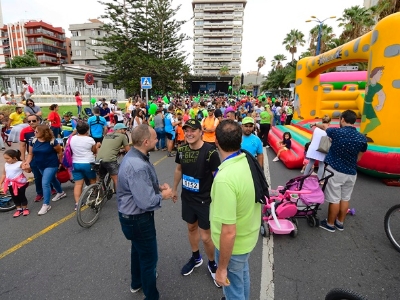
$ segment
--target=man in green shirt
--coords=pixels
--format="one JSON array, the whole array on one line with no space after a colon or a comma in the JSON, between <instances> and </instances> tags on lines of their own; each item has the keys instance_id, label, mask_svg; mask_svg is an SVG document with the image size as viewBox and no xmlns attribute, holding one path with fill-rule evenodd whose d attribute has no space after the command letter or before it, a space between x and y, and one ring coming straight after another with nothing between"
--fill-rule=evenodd
<instances>
[{"instance_id":1,"label":"man in green shirt","mask_svg":"<svg viewBox=\"0 0 400 300\"><path fill-rule=\"evenodd\" d=\"M227 299L250 299L250 283L248 259L258 240L261 210L261 205L254 201L255 195L254 184L248 162L245 154L241 152L242 129L238 123L232 120L223 120L216 129L216 144L223 162L219 167L214 179L211 192L212 201L210 207L211 238L216 248L215 254L218 267L215 277L216 282L223 287L224 293Z\"/></svg>"},{"instance_id":2,"label":"man in green shirt","mask_svg":"<svg viewBox=\"0 0 400 300\"><path fill-rule=\"evenodd\" d=\"M263 143L263 147L269 148L270 147L268 141L268 136L271 126L271 121L273 117L273 114L271 110L269 105L265 105L265 110L260 113L260 130L258 135L260 139L261 139Z\"/></svg>"},{"instance_id":3,"label":"man in green shirt","mask_svg":"<svg viewBox=\"0 0 400 300\"><path fill-rule=\"evenodd\" d=\"M105 176L108 172L111 177L113 181L115 189L117 188L118 174L118 170L119 166L117 161L117 157L122 148L127 153L130 149L130 148L126 134L127 127L123 123L119 123L114 126L114 132L105 135L103 141L99 150L96 157L97 160L102 159L100 171L100 175Z\"/></svg>"}]
</instances>

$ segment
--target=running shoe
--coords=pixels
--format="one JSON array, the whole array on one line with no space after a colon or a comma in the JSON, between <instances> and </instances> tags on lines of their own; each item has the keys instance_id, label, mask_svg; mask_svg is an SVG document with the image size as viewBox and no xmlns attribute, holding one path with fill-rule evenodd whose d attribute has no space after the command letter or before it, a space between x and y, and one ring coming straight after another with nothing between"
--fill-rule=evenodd
<instances>
[{"instance_id":1,"label":"running shoe","mask_svg":"<svg viewBox=\"0 0 400 300\"><path fill-rule=\"evenodd\" d=\"M62 193L57 193L56 196L51 200L54 202L59 201L61 199L66 197L66 193L64 192L60 192Z\"/></svg>"},{"instance_id":2,"label":"running shoe","mask_svg":"<svg viewBox=\"0 0 400 300\"><path fill-rule=\"evenodd\" d=\"M15 213L13 214L13 218L19 217L19 216L23 214L23 210L21 209L17 209Z\"/></svg>"},{"instance_id":3,"label":"running shoe","mask_svg":"<svg viewBox=\"0 0 400 300\"><path fill-rule=\"evenodd\" d=\"M141 290L141 287L140 287L136 289L134 289L131 287L130 289L131 293L136 293Z\"/></svg>"},{"instance_id":4,"label":"running shoe","mask_svg":"<svg viewBox=\"0 0 400 300\"><path fill-rule=\"evenodd\" d=\"M336 221L338 220L335 220L334 225L334 227L340 231L343 231L344 229L344 227L342 223L341 225Z\"/></svg>"},{"instance_id":5,"label":"running shoe","mask_svg":"<svg viewBox=\"0 0 400 300\"><path fill-rule=\"evenodd\" d=\"M192 256L188 262L188 263L184 265L181 271L181 274L185 276L189 275L193 272L194 268L196 268L202 265L203 261L201 255L196 259Z\"/></svg>"},{"instance_id":6,"label":"running shoe","mask_svg":"<svg viewBox=\"0 0 400 300\"><path fill-rule=\"evenodd\" d=\"M29 209L27 208L26 207L23 211L23 216L28 216L30 213Z\"/></svg>"},{"instance_id":7,"label":"running shoe","mask_svg":"<svg viewBox=\"0 0 400 300\"><path fill-rule=\"evenodd\" d=\"M330 232L334 233L335 231L335 227L333 226L328 225L327 220L326 218L325 220L324 220L320 222L320 226L319 227Z\"/></svg>"},{"instance_id":8,"label":"running shoe","mask_svg":"<svg viewBox=\"0 0 400 300\"><path fill-rule=\"evenodd\" d=\"M43 215L47 213L51 208L51 206L46 204L43 204L42 207L38 213L38 215Z\"/></svg>"},{"instance_id":9,"label":"running shoe","mask_svg":"<svg viewBox=\"0 0 400 300\"><path fill-rule=\"evenodd\" d=\"M218 268L216 263L215 262L211 264L210 263L209 261L208 265L208 269L213 280L215 285L219 288L222 287L215 281L215 277L217 269Z\"/></svg>"},{"instance_id":10,"label":"running shoe","mask_svg":"<svg viewBox=\"0 0 400 300\"><path fill-rule=\"evenodd\" d=\"M43 195L37 195L34 200L34 202L38 202L42 200L43 199Z\"/></svg>"},{"instance_id":11,"label":"running shoe","mask_svg":"<svg viewBox=\"0 0 400 300\"><path fill-rule=\"evenodd\" d=\"M278 159L280 158L276 157L273 159L273 162L276 162L280 160Z\"/></svg>"}]
</instances>

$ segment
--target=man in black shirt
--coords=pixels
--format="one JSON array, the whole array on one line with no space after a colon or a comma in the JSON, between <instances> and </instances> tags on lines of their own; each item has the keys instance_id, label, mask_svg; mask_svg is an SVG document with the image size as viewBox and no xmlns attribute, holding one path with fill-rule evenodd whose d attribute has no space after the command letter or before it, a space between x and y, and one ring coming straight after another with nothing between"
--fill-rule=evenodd
<instances>
[{"instance_id":1,"label":"man in black shirt","mask_svg":"<svg viewBox=\"0 0 400 300\"><path fill-rule=\"evenodd\" d=\"M177 166L174 174L173 201L176 202L178 198L177 193L177 188L182 179L182 191L181 195L182 205L182 219L187 222L188 228L189 241L192 249L192 255L187 264L182 267L181 274L185 276L191 274L195 267L199 267L203 262L202 258L199 252L199 233L204 245L205 251L208 257L208 269L213 279L216 286L220 287L215 280L215 274L217 267L214 258L215 247L211 239L209 216L209 210L211 199L210 193L213 180L213 176L217 170L220 163L219 155L213 146L202 141L202 131L200 122L196 119L190 119L184 124L183 128L187 144L178 148L176 159Z\"/></svg>"},{"instance_id":2,"label":"man in black shirt","mask_svg":"<svg viewBox=\"0 0 400 300\"><path fill-rule=\"evenodd\" d=\"M221 103L219 102L217 103L216 104L216 109L214 113L214 116L221 122L223 118L223 115L221 109Z\"/></svg>"}]
</instances>

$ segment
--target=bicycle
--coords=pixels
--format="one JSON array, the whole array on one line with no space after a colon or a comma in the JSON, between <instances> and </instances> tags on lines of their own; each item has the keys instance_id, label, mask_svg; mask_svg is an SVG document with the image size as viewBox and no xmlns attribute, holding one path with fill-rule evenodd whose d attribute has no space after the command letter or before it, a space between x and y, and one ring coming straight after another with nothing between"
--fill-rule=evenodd
<instances>
[{"instance_id":1,"label":"bicycle","mask_svg":"<svg viewBox=\"0 0 400 300\"><path fill-rule=\"evenodd\" d=\"M102 178L99 173L102 160L99 160L91 163L92 168L97 174L99 178L97 182L88 186L81 195L77 205L77 220L79 225L83 227L88 228L92 226L96 222L99 217L100 211L107 201L111 199L114 193L114 185L112 180L108 173Z\"/></svg>"},{"instance_id":2,"label":"bicycle","mask_svg":"<svg viewBox=\"0 0 400 300\"><path fill-rule=\"evenodd\" d=\"M389 240L392 244L396 250L400 252L400 204L398 204L393 206L386 212L384 220L384 228L387 236Z\"/></svg>"},{"instance_id":3,"label":"bicycle","mask_svg":"<svg viewBox=\"0 0 400 300\"><path fill-rule=\"evenodd\" d=\"M351 290L345 289L335 288L331 290L330 290L327 295L326 294L325 300L367 300L367 298Z\"/></svg>"},{"instance_id":4,"label":"bicycle","mask_svg":"<svg viewBox=\"0 0 400 300\"><path fill-rule=\"evenodd\" d=\"M10 195L1 195L0 198L0 212L7 212L15 209L16 207L16 206L13 201Z\"/></svg>"}]
</instances>

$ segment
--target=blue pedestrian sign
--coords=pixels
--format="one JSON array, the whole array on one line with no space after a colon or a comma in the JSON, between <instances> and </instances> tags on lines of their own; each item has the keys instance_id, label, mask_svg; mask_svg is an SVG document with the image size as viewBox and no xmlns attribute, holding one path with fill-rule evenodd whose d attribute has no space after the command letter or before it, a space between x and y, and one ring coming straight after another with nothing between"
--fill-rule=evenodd
<instances>
[{"instance_id":1,"label":"blue pedestrian sign","mask_svg":"<svg viewBox=\"0 0 400 300\"><path fill-rule=\"evenodd\" d=\"M141 77L141 88L144 89L151 89L152 87L152 81L151 77Z\"/></svg>"}]
</instances>

